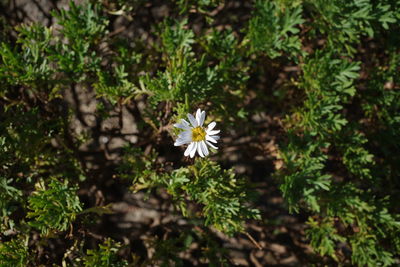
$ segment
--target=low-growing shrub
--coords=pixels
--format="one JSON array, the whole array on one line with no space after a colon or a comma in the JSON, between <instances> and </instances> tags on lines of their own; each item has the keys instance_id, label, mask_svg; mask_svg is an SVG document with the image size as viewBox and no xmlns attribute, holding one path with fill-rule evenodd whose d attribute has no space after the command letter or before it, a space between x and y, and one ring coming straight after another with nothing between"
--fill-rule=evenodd
<instances>
[{"instance_id":1,"label":"low-growing shrub","mask_svg":"<svg viewBox=\"0 0 400 267\"><path fill-rule=\"evenodd\" d=\"M50 1L53 7L50 13L40 7L44 19L32 19L21 11L7 14L12 2L0 2L0 94L0 266L180 266L206 264L213 266L232 266L229 248L221 244L221 240L244 235L256 249L265 249L269 242L252 236L248 223L255 229L269 227L265 208L270 206L260 193L266 186L272 189L277 182L288 211L304 219L304 236L316 255L308 264L330 264L368 266L388 266L399 264L400 240L400 215L398 205L400 198L400 82L399 78L400 62L400 0L334 0L181 1L92 1L71 1L65 6L59 1ZM158 198L163 216L174 218L164 225L156 220L131 234L109 225L110 216L117 216L114 204L121 200L134 202ZM239 161L247 157L251 165L261 158L263 162L274 161L277 169L260 173L240 172L233 151L239 153ZM279 120L279 131L257 119L263 115ZM195 113L198 107L207 112L206 122L199 111L196 118L186 115ZM268 144L276 143L276 153L272 155ZM27 9L40 5L36 0ZM248 257L254 263L256 257L252 254Z\"/></svg>"}]
</instances>

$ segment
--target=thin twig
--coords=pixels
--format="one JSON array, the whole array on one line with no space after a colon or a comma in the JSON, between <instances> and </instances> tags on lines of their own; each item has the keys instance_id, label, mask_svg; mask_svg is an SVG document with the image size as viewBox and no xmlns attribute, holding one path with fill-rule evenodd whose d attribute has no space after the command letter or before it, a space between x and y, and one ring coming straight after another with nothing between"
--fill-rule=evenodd
<instances>
[{"instance_id":1,"label":"thin twig","mask_svg":"<svg viewBox=\"0 0 400 267\"><path fill-rule=\"evenodd\" d=\"M247 232L244 232L244 233L256 247L260 250L262 250L262 248L260 244Z\"/></svg>"}]
</instances>

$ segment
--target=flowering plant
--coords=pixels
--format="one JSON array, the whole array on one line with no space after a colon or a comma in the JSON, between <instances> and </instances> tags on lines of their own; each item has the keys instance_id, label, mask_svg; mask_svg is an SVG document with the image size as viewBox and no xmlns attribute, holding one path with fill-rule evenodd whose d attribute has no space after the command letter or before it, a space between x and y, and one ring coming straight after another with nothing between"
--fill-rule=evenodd
<instances>
[{"instance_id":1,"label":"flowering plant","mask_svg":"<svg viewBox=\"0 0 400 267\"><path fill-rule=\"evenodd\" d=\"M174 124L174 126L183 130L183 132L179 134L178 138L173 145L178 146L188 144L190 145L187 148L184 153L185 156L189 156L189 154L192 159L197 151L200 156L203 157L207 156L209 154L208 145L214 149L219 149L211 143L216 143L221 138L217 135L221 130L214 130L215 125L216 127L216 122L212 122L206 127L208 128L203 127L206 115L205 112L198 109L196 113L196 117L190 114L187 115L189 122L183 119L182 118L180 123Z\"/></svg>"},{"instance_id":2,"label":"flowering plant","mask_svg":"<svg viewBox=\"0 0 400 267\"><path fill-rule=\"evenodd\" d=\"M164 1L124 0L92 1L17 0L0 2L0 266L143 266L322 265L392 266L399 263L400 247L400 155L400 50L400 0L253 0L168 0Z\"/></svg>"}]
</instances>

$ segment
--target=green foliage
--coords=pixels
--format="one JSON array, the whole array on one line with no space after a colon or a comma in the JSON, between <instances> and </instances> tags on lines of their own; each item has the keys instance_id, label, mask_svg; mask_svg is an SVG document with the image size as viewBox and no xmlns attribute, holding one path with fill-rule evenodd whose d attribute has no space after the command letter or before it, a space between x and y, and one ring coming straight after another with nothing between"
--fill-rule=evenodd
<instances>
[{"instance_id":1,"label":"green foliage","mask_svg":"<svg viewBox=\"0 0 400 267\"><path fill-rule=\"evenodd\" d=\"M51 30L42 26L37 24L29 26L22 25L16 29L19 30L18 43L22 50L21 53L15 48L3 42L0 47L0 56L2 60L2 66L0 69L0 78L10 85L26 85L36 89L43 85L43 83L49 79L53 72L46 57L50 44ZM3 88L1 91L5 90L7 88Z\"/></svg>"},{"instance_id":2,"label":"green foliage","mask_svg":"<svg viewBox=\"0 0 400 267\"><path fill-rule=\"evenodd\" d=\"M376 171L381 175L389 177L386 181L389 185L397 185L396 179L400 174L400 159L394 156L400 147L397 141L400 135L398 130L400 125L400 119L398 111L400 107L400 93L392 88L386 88L386 86L393 86L399 84L398 69L400 65L400 54L397 52L391 52L387 64L373 70L371 80L368 81L367 90L360 96L362 109L365 116L370 122L376 124L370 128L369 135L371 139L376 140L377 145L373 146L378 152L384 160L380 164Z\"/></svg>"},{"instance_id":3,"label":"green foliage","mask_svg":"<svg viewBox=\"0 0 400 267\"><path fill-rule=\"evenodd\" d=\"M58 22L62 27L60 31L67 44L60 40L54 47L55 52L50 58L56 61L60 71L65 73L68 77L78 81L84 78L83 74L87 72L92 72L99 68L101 60L96 50L96 44L98 44L106 33L105 28L108 23L107 19L99 14L99 6L89 4L81 6L76 6L72 0L68 11L62 9L60 14L54 13L52 14L59 20Z\"/></svg>"},{"instance_id":4,"label":"green foliage","mask_svg":"<svg viewBox=\"0 0 400 267\"><path fill-rule=\"evenodd\" d=\"M244 230L242 222L247 219L261 219L258 210L247 207L245 201L249 199L249 191L245 189L247 186L244 181L236 177L232 170L223 170L214 162L207 160L197 160L193 166L188 168L181 168L172 172L167 188L168 192L175 198L180 198L182 191L192 200L202 205L202 215L205 219L205 225L212 225L217 229L231 235ZM184 215L188 213L183 201L179 205Z\"/></svg>"},{"instance_id":5,"label":"green foliage","mask_svg":"<svg viewBox=\"0 0 400 267\"><path fill-rule=\"evenodd\" d=\"M7 217L13 213L17 208L17 204L19 199L21 198L22 194L21 190L13 186L14 179L10 178L7 178L3 176L0 176L0 209L1 214L2 222L3 223L9 224ZM1 229L3 228L1 225Z\"/></svg>"},{"instance_id":6,"label":"green foliage","mask_svg":"<svg viewBox=\"0 0 400 267\"><path fill-rule=\"evenodd\" d=\"M255 11L250 21L247 36L249 38L252 50L256 52L258 51L263 52L271 58L275 58L285 53L292 58L302 54L301 47L301 41L298 35L299 31L298 26L305 22L302 18L302 6L300 5L296 7L282 8L277 1L273 1L257 0L255 4Z\"/></svg>"},{"instance_id":7,"label":"green foliage","mask_svg":"<svg viewBox=\"0 0 400 267\"><path fill-rule=\"evenodd\" d=\"M60 28L57 32L53 29L37 24L19 26L18 48L12 49L10 45L3 43L0 49L0 53L3 63L0 73L0 77L12 85L28 85L30 89L43 90L47 89L51 96L60 96L56 93L63 87L80 82L93 84L99 97L106 97L114 104L121 98L130 98L137 88L128 77L127 69L133 62L137 63L140 59L140 54L135 54L126 58L126 52L121 43L115 42L121 54L117 54L113 57L107 56L102 59L104 53L101 48L102 42L107 40L107 28L108 22L107 18L101 15L101 9L99 5L86 4L77 6L71 0L69 10L61 9L60 13L53 12L52 15L57 18ZM111 67L112 60L117 62ZM105 61L109 64L105 67L103 66Z\"/></svg>"},{"instance_id":8,"label":"green foliage","mask_svg":"<svg viewBox=\"0 0 400 267\"><path fill-rule=\"evenodd\" d=\"M259 210L247 207L246 203L251 199L251 195L246 183L235 175L233 170L224 170L216 163L209 160L196 160L193 165L176 169L169 173L165 172L164 166L159 166L155 161L155 153L148 156L140 155L140 151L133 149L128 149L125 158L124 166L121 170L124 177L133 179L133 185L132 189L136 191L147 188L164 187L174 200L176 207L181 211L183 215L192 218L200 217L204 219L205 225L211 225L223 232L231 235L237 232L244 231L243 222L248 219L260 219ZM187 207L187 201L192 201L201 207L201 213L196 213Z\"/></svg>"},{"instance_id":9,"label":"green foliage","mask_svg":"<svg viewBox=\"0 0 400 267\"><path fill-rule=\"evenodd\" d=\"M208 8L214 8L218 6L218 4L222 3L224 1L220 0L195 0L197 1L191 0L175 0L176 3L180 11L180 13L188 12L190 8L196 9L197 10L202 13L206 13Z\"/></svg>"},{"instance_id":10,"label":"green foliage","mask_svg":"<svg viewBox=\"0 0 400 267\"><path fill-rule=\"evenodd\" d=\"M398 189L397 183L393 181L392 173L398 178L397 157L389 161L397 145L390 142L399 135L396 112L398 103L393 102L398 96L398 90L385 89L387 83L398 86L394 69L399 68L398 52L391 48L392 44L388 41L389 60L382 66L368 70L368 82L359 80L362 63L351 57L355 50L354 45L362 35L379 35L383 29L376 26L381 24L384 29L389 29L389 23L395 23L394 6L387 3L376 4L369 1L332 2L320 1L313 1L308 7L314 16L318 11L321 17L314 17L312 23L318 24L310 34L320 31L327 34L327 46L307 58L302 66L302 74L297 85L302 91L302 103L287 117L285 126L288 137L287 143L279 149L286 166L278 173L282 180L281 189L292 211L308 210L313 215L309 218L307 234L315 251L323 255L328 255L340 263L343 259L338 250L339 242L352 250L351 259L353 264L361 266L389 266L395 263L395 255L399 253L399 239L397 235L400 229L399 215L395 207ZM345 51L350 57L346 58L338 54ZM386 124L384 117L393 123ZM387 150L387 154L381 152L383 147Z\"/></svg>"},{"instance_id":11,"label":"green foliage","mask_svg":"<svg viewBox=\"0 0 400 267\"><path fill-rule=\"evenodd\" d=\"M393 253L383 248L378 249L380 243L389 240L395 244L399 241L397 237L388 233L400 231L398 216L384 212L385 215L377 215L380 209L386 210L393 202L382 202L376 196L380 190L386 190L376 186L383 177L379 177L375 167L375 156L367 148L368 140L365 133L360 132L363 126L354 122L350 124L343 113L344 106L356 93L354 81L358 76L359 64L337 59L332 59L329 52L320 58L321 53L316 53L316 58L308 60L303 67L303 78L299 86L304 88L305 98L303 105L287 122L289 141L288 145L280 150L287 167L282 171L283 178L282 191L292 210L299 211L299 207L304 203L311 212L325 214L325 218L318 220L310 219L308 235L315 250L323 255L327 254L338 260L336 253L336 245L338 241L345 241L350 244L353 252L352 257L353 263L363 265L367 264L371 266L378 264L386 266L393 263ZM338 233L336 229L337 224L332 224L333 220L337 220L346 227L360 230L352 234ZM361 183L359 179L370 179L375 181L370 183L372 190L363 190L367 183ZM333 153L340 153L340 163L333 159ZM382 224L377 222L382 220L382 216L388 219ZM337 166L332 169L329 165Z\"/></svg>"},{"instance_id":12,"label":"green foliage","mask_svg":"<svg viewBox=\"0 0 400 267\"><path fill-rule=\"evenodd\" d=\"M190 246L196 243L200 245L202 253L197 257L201 263L208 263L209 266L229 266L227 258L228 257L227 250L220 246L214 236L208 231L204 231L194 228L193 229L180 231L178 236L172 236L166 239L160 239L155 237L149 241L149 245L155 248L155 252L152 257L143 262L142 266L154 265L167 266L184 266L185 262L178 256L181 253L190 251Z\"/></svg>"},{"instance_id":13,"label":"green foliage","mask_svg":"<svg viewBox=\"0 0 400 267\"><path fill-rule=\"evenodd\" d=\"M29 110L25 109L24 105L18 103L11 105L7 105L7 109L1 114L0 130L2 134L0 141L0 158L2 165L0 169L0 199L1 217L0 228L2 232L7 231L14 231L20 228L24 224L24 220L15 220L15 215L26 209L27 201L27 196L30 192L29 190L37 180L41 178L46 184L47 178L50 174L72 177L82 176L82 171L76 159L71 158L71 152L67 150L54 151L50 145L52 138L57 138L62 132L61 128L62 124L58 118L48 118L45 120L41 120L41 114L38 108L33 108Z\"/></svg>"},{"instance_id":14,"label":"green foliage","mask_svg":"<svg viewBox=\"0 0 400 267\"><path fill-rule=\"evenodd\" d=\"M185 28L187 22L184 19L182 22L167 20L161 26L162 49L168 56L165 57L166 71L157 73L157 78L153 79L148 75L142 78L142 83L146 86L146 90L151 91L151 96L155 102L166 101L179 100L183 101L185 94L189 95L192 101L198 100L206 95L211 90L213 81L214 74L209 70L205 70L205 63L204 58L199 61L195 59L191 45L194 41L194 35L192 31Z\"/></svg>"},{"instance_id":15,"label":"green foliage","mask_svg":"<svg viewBox=\"0 0 400 267\"><path fill-rule=\"evenodd\" d=\"M362 266L389 266L397 263L400 250L400 216L398 206L400 199L400 144L400 57L399 42L400 2L396 0L332 0L281 0L231 1L209 0L134 1L112 0L108 1L69 1L69 6L47 13L48 26L42 21L18 24L21 15L0 17L0 266L48 265L70 264L76 266L185 265L182 255L197 246L198 263L227 267L229 251L212 237L216 230L231 236L246 231L245 221L262 218L253 203L255 189L251 182L223 167L235 164L226 154L239 143L232 139L259 135L258 141L238 147L239 156L270 161L264 148L265 135L280 142L278 150L284 166L272 175L278 178L281 191L290 211L308 215L306 235L315 252L338 263ZM89 236L97 238L98 224L104 217L91 218L91 213L108 216L114 196L107 195L111 184L123 189L128 182L132 182L131 193L146 190L148 198L160 192L169 194L166 203L184 216L190 230L185 229L178 235L149 238L146 249L156 250L149 258L126 254L129 249L114 241L105 232L97 249L85 250ZM207 111L211 120L217 121L223 135L218 153L207 159L184 160L180 150L172 147L176 132L172 125L198 107ZM126 140L134 135L138 139L122 151L113 148L114 137ZM279 131L257 119L259 113L283 125ZM96 98L87 100L97 108L92 114L80 100L87 93ZM131 123L137 125L137 132L128 130ZM78 129L88 132L86 137L79 136ZM115 128L109 130L105 126L109 121ZM94 124L84 122L90 116ZM259 177L271 177L270 172ZM96 206L104 201L106 207ZM90 206L82 212L83 204ZM68 247L68 251L54 252Z\"/></svg>"},{"instance_id":16,"label":"green foliage","mask_svg":"<svg viewBox=\"0 0 400 267\"><path fill-rule=\"evenodd\" d=\"M155 254L146 262L149 266L151 262L153 264L158 264L163 267L171 266L183 266L182 258L181 260L178 256L178 254L188 249L190 245L193 240L193 236L185 232L181 232L179 236L175 238L169 238L165 240L159 240L157 237L150 241L151 246L155 248Z\"/></svg>"},{"instance_id":17,"label":"green foliage","mask_svg":"<svg viewBox=\"0 0 400 267\"><path fill-rule=\"evenodd\" d=\"M19 32L18 42L21 53L16 49L11 49L9 45L3 43L0 49L0 55L3 62L3 66L0 70L0 77L4 77L10 84L25 84L37 89L49 86L45 83L51 82L53 84L60 79L59 72L64 73L63 79L78 81L84 79L88 72L95 72L100 66L101 61L96 51L96 47L106 33L105 28L107 21L105 18L98 15L99 7L88 4L84 6L76 6L71 0L69 11L61 10L60 15L54 12L53 15L58 19L58 23L61 27L58 33L55 33L53 29L37 24L27 25L22 25L17 28Z\"/></svg>"},{"instance_id":18,"label":"green foliage","mask_svg":"<svg viewBox=\"0 0 400 267\"><path fill-rule=\"evenodd\" d=\"M133 185L132 189L135 191L138 191L144 188L150 188L158 185L157 181L159 178L160 172L160 168L163 168L163 166L158 166L156 160L158 155L155 151L151 151L147 154L144 154L142 150L138 148L127 146L124 151L124 158L122 164L118 167L122 177L133 181Z\"/></svg>"},{"instance_id":19,"label":"green foliage","mask_svg":"<svg viewBox=\"0 0 400 267\"><path fill-rule=\"evenodd\" d=\"M28 223L39 230L44 234L48 234L50 230L66 231L71 225L71 224L82 209L78 196L76 194L77 187L68 185L68 181L61 182L55 179L53 179L49 184L47 188L43 185L41 183L37 184L37 189L28 199L29 204L28 207L31 211L28 212L27 217L35 219Z\"/></svg>"},{"instance_id":20,"label":"green foliage","mask_svg":"<svg viewBox=\"0 0 400 267\"><path fill-rule=\"evenodd\" d=\"M116 103L117 99L121 98L125 98L132 97L135 93L136 88L132 82L127 78L128 74L125 70L125 65L121 65L114 68L113 72L109 73L100 71L97 72L98 82L93 85L96 90L96 93L101 97L103 96L109 98L114 105Z\"/></svg>"},{"instance_id":21,"label":"green foliage","mask_svg":"<svg viewBox=\"0 0 400 267\"><path fill-rule=\"evenodd\" d=\"M343 242L345 239L337 233L335 228L333 227L334 221L330 218L321 221L317 221L312 218L309 218L308 224L311 228L307 229L307 234L310 239L310 243L315 250L322 255L330 255L337 260L335 253L336 243L337 241Z\"/></svg>"},{"instance_id":22,"label":"green foliage","mask_svg":"<svg viewBox=\"0 0 400 267\"><path fill-rule=\"evenodd\" d=\"M238 116L239 112L237 106L225 104L227 103L239 103L244 97L244 87L245 83L248 79L247 71L248 67L243 61L243 52L239 44L232 33L228 31L214 31L205 37L202 43L203 49L208 53L195 51L192 45L197 41L193 32L188 26L187 20L178 21L167 19L160 25L161 51L163 54L161 67L165 71L158 71L155 78L148 74L140 78L140 84L143 91L150 96L150 101L154 106L160 102L189 103L193 105L204 102L205 98L213 102L217 113L224 114L224 116ZM181 116L185 114L178 114Z\"/></svg>"},{"instance_id":23,"label":"green foliage","mask_svg":"<svg viewBox=\"0 0 400 267\"><path fill-rule=\"evenodd\" d=\"M9 267L13 266L20 267L26 267L29 261L29 255L28 248L26 243L27 239L25 242L22 238L15 238L10 241L0 243L0 262L1 266Z\"/></svg>"},{"instance_id":24,"label":"green foliage","mask_svg":"<svg viewBox=\"0 0 400 267\"><path fill-rule=\"evenodd\" d=\"M121 260L119 256L118 257L118 252L121 248L121 244L112 240L112 239L108 238L102 243L104 244L99 244L98 249L93 250L88 248L87 253L83 258L83 266L90 267L90 266L109 267L119 267L128 266L128 262L125 260Z\"/></svg>"},{"instance_id":25,"label":"green foliage","mask_svg":"<svg viewBox=\"0 0 400 267\"><path fill-rule=\"evenodd\" d=\"M290 208L297 210L300 198L304 198L309 207L316 211L320 211L317 196L325 191L329 190L332 178L330 174L324 173L325 164L327 160L325 151L330 149L332 143L338 136L341 131L345 132L344 127L348 122L342 114L343 105L356 93L352 81L358 76L359 64L340 59L332 59L329 53L323 54L322 51L316 53L315 58L308 59L303 67L304 74L300 85L305 91L305 99L303 107L293 115L292 119L288 121L288 136L290 141L289 145L281 150L283 158L287 165L285 180L281 188L284 195L290 204ZM345 164L359 164L364 167L365 160L358 162L350 162L350 148L345 153ZM363 150L361 140L357 151L370 157L367 151ZM353 146L351 151L356 151ZM302 135L297 135L301 131Z\"/></svg>"},{"instance_id":26,"label":"green foliage","mask_svg":"<svg viewBox=\"0 0 400 267\"><path fill-rule=\"evenodd\" d=\"M319 32L327 36L328 45L337 50L343 50L353 54L356 51L353 46L353 43L357 43L363 35L372 37L379 30L378 26L388 29L390 24L396 23L396 5L395 1L381 1L377 2L368 0L361 0L343 1L339 0L331 1L317 0L315 1L306 1L309 9L313 17L313 24L312 32Z\"/></svg>"}]
</instances>

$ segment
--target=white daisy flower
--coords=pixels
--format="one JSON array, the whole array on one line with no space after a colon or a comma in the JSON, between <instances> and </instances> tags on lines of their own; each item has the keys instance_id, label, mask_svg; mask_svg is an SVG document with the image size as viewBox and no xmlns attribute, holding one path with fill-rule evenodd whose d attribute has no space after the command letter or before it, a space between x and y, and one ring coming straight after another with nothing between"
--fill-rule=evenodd
<instances>
[{"instance_id":1,"label":"white daisy flower","mask_svg":"<svg viewBox=\"0 0 400 267\"><path fill-rule=\"evenodd\" d=\"M191 114L187 114L189 122L184 119L182 119L180 123L174 124L174 126L183 130L178 136L178 137L174 144L176 146L188 144L190 145L187 148L184 153L185 156L190 156L192 159L197 151L200 156L203 157L207 156L209 152L207 145L215 149L219 149L211 143L217 143L220 137L217 135L221 130L213 130L216 125L216 122L211 122L206 129L203 125L205 118L205 112L198 109L196 113L196 118Z\"/></svg>"}]
</instances>

